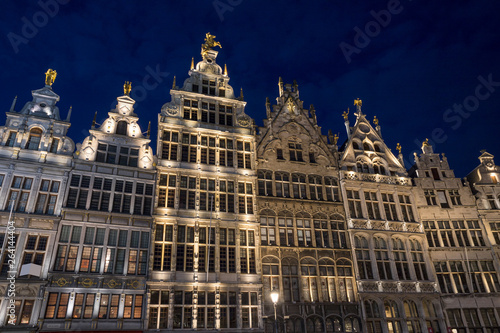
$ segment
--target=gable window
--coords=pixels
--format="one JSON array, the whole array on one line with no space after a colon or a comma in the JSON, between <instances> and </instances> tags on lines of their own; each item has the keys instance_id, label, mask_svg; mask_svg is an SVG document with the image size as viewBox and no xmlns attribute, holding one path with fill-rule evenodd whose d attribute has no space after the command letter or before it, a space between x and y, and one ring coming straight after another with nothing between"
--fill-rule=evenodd
<instances>
[{"instance_id":1,"label":"gable window","mask_svg":"<svg viewBox=\"0 0 500 333\"><path fill-rule=\"evenodd\" d=\"M438 198L442 209L443 208L450 208L450 206L446 197L446 192L443 190L439 190L438 192L437 190Z\"/></svg>"},{"instance_id":2,"label":"gable window","mask_svg":"<svg viewBox=\"0 0 500 333\"><path fill-rule=\"evenodd\" d=\"M431 168L432 175L434 180L440 180L439 172L437 168Z\"/></svg>"},{"instance_id":3,"label":"gable window","mask_svg":"<svg viewBox=\"0 0 500 333\"><path fill-rule=\"evenodd\" d=\"M178 142L179 134L178 132L163 131L162 142L162 154L161 158L176 161L177 159Z\"/></svg>"},{"instance_id":4,"label":"gable window","mask_svg":"<svg viewBox=\"0 0 500 333\"><path fill-rule=\"evenodd\" d=\"M13 147L16 141L17 132L11 131L9 134L8 138L6 142L5 146Z\"/></svg>"},{"instance_id":5,"label":"gable window","mask_svg":"<svg viewBox=\"0 0 500 333\"><path fill-rule=\"evenodd\" d=\"M116 145L111 145L100 143L98 145L96 160L97 162L101 162L106 163L115 164L116 159L117 147Z\"/></svg>"},{"instance_id":6,"label":"gable window","mask_svg":"<svg viewBox=\"0 0 500 333\"><path fill-rule=\"evenodd\" d=\"M123 135L127 135L127 126L128 126L127 122L122 120L117 123L116 132L116 134Z\"/></svg>"},{"instance_id":7,"label":"gable window","mask_svg":"<svg viewBox=\"0 0 500 333\"><path fill-rule=\"evenodd\" d=\"M40 144L42 132L42 130L38 128L34 128L30 130L30 133L28 141L26 145L26 149L33 150L38 150Z\"/></svg>"},{"instance_id":8,"label":"gable window","mask_svg":"<svg viewBox=\"0 0 500 333\"><path fill-rule=\"evenodd\" d=\"M277 154L277 159L280 160L284 160L283 154L283 150L282 149L278 149L276 150Z\"/></svg>"},{"instance_id":9,"label":"gable window","mask_svg":"<svg viewBox=\"0 0 500 333\"><path fill-rule=\"evenodd\" d=\"M15 176L12 182L11 189L9 196L7 210L10 210L14 204L14 210L18 212L25 212L27 207L27 203L29 198L32 185L33 181L33 178L28 178L17 176Z\"/></svg>"},{"instance_id":10,"label":"gable window","mask_svg":"<svg viewBox=\"0 0 500 333\"><path fill-rule=\"evenodd\" d=\"M303 161L302 154L302 148L300 143L294 141L290 141L288 144L289 148L290 160L293 161Z\"/></svg>"},{"instance_id":11,"label":"gable window","mask_svg":"<svg viewBox=\"0 0 500 333\"><path fill-rule=\"evenodd\" d=\"M183 119L190 120L198 120L198 101L197 101L186 99L184 102L183 115Z\"/></svg>"}]
</instances>

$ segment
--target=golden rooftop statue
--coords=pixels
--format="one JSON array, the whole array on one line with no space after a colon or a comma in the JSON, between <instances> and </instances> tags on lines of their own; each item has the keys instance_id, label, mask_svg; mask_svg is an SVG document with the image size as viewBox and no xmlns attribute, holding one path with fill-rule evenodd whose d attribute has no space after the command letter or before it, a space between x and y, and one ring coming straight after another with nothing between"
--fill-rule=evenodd
<instances>
[{"instance_id":1,"label":"golden rooftop statue","mask_svg":"<svg viewBox=\"0 0 500 333\"><path fill-rule=\"evenodd\" d=\"M362 105L362 99L361 101L358 97L355 101L354 99L354 105L361 107Z\"/></svg>"},{"instance_id":2,"label":"golden rooftop statue","mask_svg":"<svg viewBox=\"0 0 500 333\"><path fill-rule=\"evenodd\" d=\"M45 74L45 84L51 87L54 82L57 75L57 72L54 70L50 69L49 68Z\"/></svg>"},{"instance_id":3,"label":"golden rooftop statue","mask_svg":"<svg viewBox=\"0 0 500 333\"><path fill-rule=\"evenodd\" d=\"M221 48L222 48L220 42L216 42L214 39L217 37L208 33L207 33L205 38L205 42L206 43L202 44L202 52L204 53L212 49L213 47L218 46Z\"/></svg>"},{"instance_id":4,"label":"golden rooftop statue","mask_svg":"<svg viewBox=\"0 0 500 333\"><path fill-rule=\"evenodd\" d=\"M398 150L399 154L401 154L402 146L401 147L400 143L397 143L396 149Z\"/></svg>"},{"instance_id":5,"label":"golden rooftop statue","mask_svg":"<svg viewBox=\"0 0 500 333\"><path fill-rule=\"evenodd\" d=\"M347 112L345 110L342 115L343 116L345 121L349 120L348 119L349 112L349 108L348 107Z\"/></svg>"},{"instance_id":6,"label":"golden rooftop statue","mask_svg":"<svg viewBox=\"0 0 500 333\"><path fill-rule=\"evenodd\" d=\"M124 95L129 95L131 91L131 82L127 81L126 80L123 87L124 91Z\"/></svg>"},{"instance_id":7,"label":"golden rooftop statue","mask_svg":"<svg viewBox=\"0 0 500 333\"><path fill-rule=\"evenodd\" d=\"M422 144L423 147L427 147L431 146L428 141L430 140L427 138L426 139Z\"/></svg>"},{"instance_id":8,"label":"golden rooftop statue","mask_svg":"<svg viewBox=\"0 0 500 333\"><path fill-rule=\"evenodd\" d=\"M379 121L375 115L374 117L373 122L377 127L379 125Z\"/></svg>"},{"instance_id":9,"label":"golden rooftop statue","mask_svg":"<svg viewBox=\"0 0 500 333\"><path fill-rule=\"evenodd\" d=\"M333 138L333 144L336 145L337 145L338 140L339 138L338 134L335 134Z\"/></svg>"}]
</instances>

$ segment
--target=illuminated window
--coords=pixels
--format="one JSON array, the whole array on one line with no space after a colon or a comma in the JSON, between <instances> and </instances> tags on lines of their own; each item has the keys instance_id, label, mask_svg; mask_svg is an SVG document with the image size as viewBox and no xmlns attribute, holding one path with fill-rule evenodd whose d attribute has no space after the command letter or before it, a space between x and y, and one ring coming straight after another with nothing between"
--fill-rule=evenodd
<instances>
[{"instance_id":1,"label":"illuminated window","mask_svg":"<svg viewBox=\"0 0 500 333\"><path fill-rule=\"evenodd\" d=\"M178 155L178 149L179 133L177 132L164 130L161 143L162 147L161 158L164 159L175 161L177 161Z\"/></svg>"},{"instance_id":2,"label":"illuminated window","mask_svg":"<svg viewBox=\"0 0 500 333\"><path fill-rule=\"evenodd\" d=\"M25 148L31 150L38 150L41 140L42 130L38 128L34 128L30 130L30 132L29 137Z\"/></svg>"},{"instance_id":3,"label":"illuminated window","mask_svg":"<svg viewBox=\"0 0 500 333\"><path fill-rule=\"evenodd\" d=\"M151 295L149 307L149 322L148 327L151 329L164 329L168 328L168 317L169 295L169 290L151 290Z\"/></svg>"}]
</instances>

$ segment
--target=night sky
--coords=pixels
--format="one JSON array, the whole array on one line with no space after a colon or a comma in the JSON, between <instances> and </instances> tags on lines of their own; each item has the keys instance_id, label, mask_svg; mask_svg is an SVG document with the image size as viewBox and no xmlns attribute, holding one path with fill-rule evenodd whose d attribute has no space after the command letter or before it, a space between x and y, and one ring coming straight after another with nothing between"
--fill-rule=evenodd
<instances>
[{"instance_id":1,"label":"night sky","mask_svg":"<svg viewBox=\"0 0 500 333\"><path fill-rule=\"evenodd\" d=\"M351 126L355 121L353 99L363 99L363 110L371 121L375 115L379 118L385 143L394 151L400 141L408 169L413 162L413 153L427 137L433 143L435 152L444 152L458 177L463 177L477 166L480 150L485 149L500 159L498 110L500 106L500 26L498 1L350 1L346 0L290 1L223 0L209 1L78 1L74 0L4 1L0 2L1 109L8 111L14 96L18 95L17 112L31 99L31 91L44 87L44 73L50 67L59 73L52 89L62 97L59 103L61 117L65 119L70 105L73 109L69 136L78 144L88 133L94 113L98 111L97 122L103 121L119 95L123 95L123 81L132 81L139 123L145 132L149 121L155 130L161 106L170 100L169 91L175 74L179 87L186 78L192 57L200 61L200 47L207 32L211 32L222 45L217 61L222 66L226 63L233 88L237 94L242 86L247 104L246 111L260 126L265 115L265 98L269 97L272 103L278 95L278 78L282 76L285 84L297 80L304 106L314 105L324 135L329 129L340 134L339 145L347 138L341 113L349 107ZM152 143L156 147L156 136L153 132Z\"/></svg>"}]
</instances>

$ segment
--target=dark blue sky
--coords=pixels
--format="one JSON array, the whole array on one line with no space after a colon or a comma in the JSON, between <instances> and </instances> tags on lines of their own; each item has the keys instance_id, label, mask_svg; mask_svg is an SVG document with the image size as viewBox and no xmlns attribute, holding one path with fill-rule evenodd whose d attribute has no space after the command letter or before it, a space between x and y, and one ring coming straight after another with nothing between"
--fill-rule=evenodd
<instances>
[{"instance_id":1,"label":"dark blue sky","mask_svg":"<svg viewBox=\"0 0 500 333\"><path fill-rule=\"evenodd\" d=\"M179 1L96 1L43 0L37 1L1 1L0 6L0 58L3 68L0 106L7 112L14 96L19 95L17 111L31 98L30 91L44 86L44 71L51 67L59 72L52 89L62 97L59 105L61 116L65 119L69 105L73 106L72 126L69 134L78 144L87 135L95 110L99 111L98 120L103 120L117 96L121 95L124 80L132 81L135 90L136 108L142 129L146 131L148 120L154 129L161 106L170 100L169 91L175 74L179 86L187 76L191 59L200 60L200 47L206 32L211 32L222 45L218 58L218 64L227 63L231 84L237 93L243 87L248 113L260 126L265 115L265 97L273 102L278 93L278 76L287 83L297 80L304 105L314 104L324 135L329 128L335 133L340 132L340 143L347 138L341 114L359 97L363 100L363 109L370 119L379 118L385 142L394 152L397 141L401 143L408 168L414 151L426 137L435 142L434 151L446 153L451 166L462 178L478 164L479 150L486 149L500 160L498 110L500 106L500 21L498 15L500 4L496 1L443 1L425 2L421 0L383 1L261 1L253 0ZM161 72L155 80L145 77L156 71ZM355 121L351 110L351 125Z\"/></svg>"}]
</instances>

